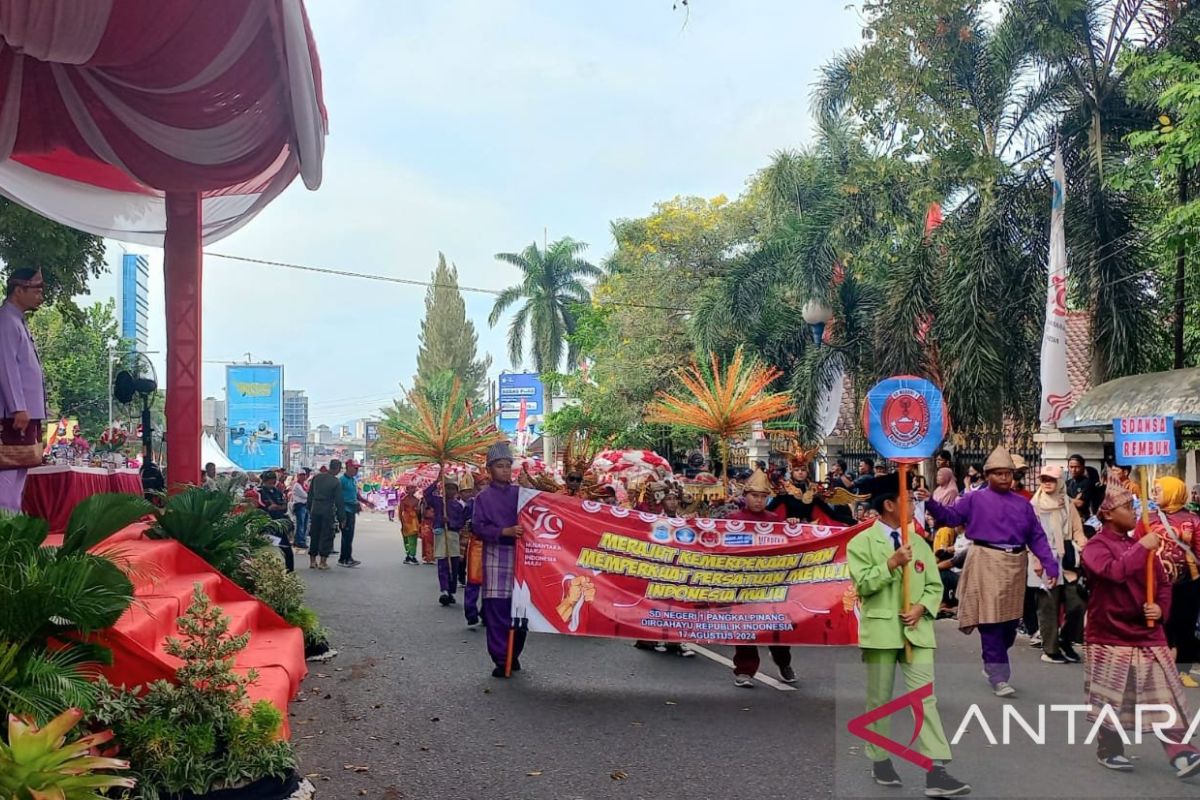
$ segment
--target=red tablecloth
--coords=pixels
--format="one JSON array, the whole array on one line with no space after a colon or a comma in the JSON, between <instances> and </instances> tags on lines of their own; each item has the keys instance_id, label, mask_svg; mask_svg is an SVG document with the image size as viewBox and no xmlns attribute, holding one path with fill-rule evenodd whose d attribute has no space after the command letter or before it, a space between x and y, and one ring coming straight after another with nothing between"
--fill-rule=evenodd
<instances>
[{"instance_id":1,"label":"red tablecloth","mask_svg":"<svg viewBox=\"0 0 1200 800\"><path fill-rule=\"evenodd\" d=\"M128 469L111 471L99 468L60 466L43 466L29 470L22 499L22 510L27 515L47 519L51 531L65 531L71 513L79 502L94 494L107 492L142 493L141 481L137 471Z\"/></svg>"}]
</instances>

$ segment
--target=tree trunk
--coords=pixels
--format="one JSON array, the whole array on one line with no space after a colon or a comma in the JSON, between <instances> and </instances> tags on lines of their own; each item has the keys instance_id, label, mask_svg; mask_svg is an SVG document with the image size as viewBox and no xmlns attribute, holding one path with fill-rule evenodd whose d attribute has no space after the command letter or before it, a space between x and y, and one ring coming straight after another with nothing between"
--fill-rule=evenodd
<instances>
[{"instance_id":1,"label":"tree trunk","mask_svg":"<svg viewBox=\"0 0 1200 800\"><path fill-rule=\"evenodd\" d=\"M1174 346L1174 369L1182 369L1185 363L1184 344L1186 285L1186 247L1181 237L1176 250L1176 258L1173 332ZM1180 165L1178 173L1178 202L1180 209L1188 203L1188 184L1189 176L1186 166Z\"/></svg>"},{"instance_id":2,"label":"tree trunk","mask_svg":"<svg viewBox=\"0 0 1200 800\"><path fill-rule=\"evenodd\" d=\"M553 438L546 431L546 424L549 415L553 410L553 390L543 381L544 402L542 430L543 444L543 459L547 468L552 472L554 471L555 451L555 443Z\"/></svg>"}]
</instances>

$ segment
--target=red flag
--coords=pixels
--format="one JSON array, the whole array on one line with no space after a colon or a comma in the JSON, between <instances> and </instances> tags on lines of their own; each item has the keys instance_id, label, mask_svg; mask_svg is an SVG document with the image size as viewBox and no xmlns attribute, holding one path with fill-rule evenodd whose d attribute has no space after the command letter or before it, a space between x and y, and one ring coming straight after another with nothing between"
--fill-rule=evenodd
<instances>
[{"instance_id":1,"label":"red flag","mask_svg":"<svg viewBox=\"0 0 1200 800\"><path fill-rule=\"evenodd\" d=\"M925 217L924 237L927 241L934 230L940 226L944 220L942 209L939 203L935 202L930 204Z\"/></svg>"}]
</instances>

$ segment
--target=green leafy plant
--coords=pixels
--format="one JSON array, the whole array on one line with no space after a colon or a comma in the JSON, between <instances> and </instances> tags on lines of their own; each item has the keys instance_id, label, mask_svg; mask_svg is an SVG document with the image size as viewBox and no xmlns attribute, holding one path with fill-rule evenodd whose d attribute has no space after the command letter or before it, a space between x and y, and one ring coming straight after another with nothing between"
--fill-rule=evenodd
<instances>
[{"instance_id":1,"label":"green leafy plant","mask_svg":"<svg viewBox=\"0 0 1200 800\"><path fill-rule=\"evenodd\" d=\"M112 739L113 733L109 731L83 736L67 744L67 736L84 715L80 708L70 708L39 728L30 720L11 715L8 720L7 743L0 741L0 796L8 800L102 800L103 795L94 790L110 788L133 788L137 781L130 777L101 774L102 770L128 769L129 763L123 760L91 755L92 750Z\"/></svg>"},{"instance_id":2,"label":"green leafy plant","mask_svg":"<svg viewBox=\"0 0 1200 800\"><path fill-rule=\"evenodd\" d=\"M316 655L329 650L329 630L320 623L318 615L311 608L302 607L285 616L285 620L290 624L301 629L304 636L305 650L306 656Z\"/></svg>"},{"instance_id":3,"label":"green leafy plant","mask_svg":"<svg viewBox=\"0 0 1200 800\"><path fill-rule=\"evenodd\" d=\"M110 657L106 648L70 637L96 632L114 624L133 601L133 585L121 565L121 547L100 545L104 539L152 511L150 504L140 497L123 494L101 494L82 501L72 513L61 547L46 546L47 522L24 516L0 516L0 635L0 710L45 722L70 707L90 708L95 695L91 679L94 665Z\"/></svg>"},{"instance_id":4,"label":"green leafy plant","mask_svg":"<svg viewBox=\"0 0 1200 800\"><path fill-rule=\"evenodd\" d=\"M306 586L294 572L288 573L283 562L276 553L267 548L256 553L242 563L234 579L240 585L285 618L302 608Z\"/></svg>"},{"instance_id":5,"label":"green leafy plant","mask_svg":"<svg viewBox=\"0 0 1200 800\"><path fill-rule=\"evenodd\" d=\"M295 756L289 743L279 739L283 714L265 699L251 704L245 688L257 678L253 672L243 677L232 670L237 653L245 647L250 635L230 636L229 621L197 585L191 605L178 624L183 636L169 640L166 651L185 662L176 672L177 685L161 680L135 690L118 688L101 679L101 693L94 716L98 723L112 728L138 779L141 795L148 800L184 792L200 794L219 789L234 787L268 777L286 778L295 768Z\"/></svg>"},{"instance_id":6,"label":"green leafy plant","mask_svg":"<svg viewBox=\"0 0 1200 800\"><path fill-rule=\"evenodd\" d=\"M256 550L269 546L267 536L279 529L279 525L259 509L238 510L236 498L231 493L206 491L198 487L194 487L167 498L162 508L158 511L156 525L147 533L153 538L172 538L191 549L216 569L229 577L236 575L242 565Z\"/></svg>"}]
</instances>

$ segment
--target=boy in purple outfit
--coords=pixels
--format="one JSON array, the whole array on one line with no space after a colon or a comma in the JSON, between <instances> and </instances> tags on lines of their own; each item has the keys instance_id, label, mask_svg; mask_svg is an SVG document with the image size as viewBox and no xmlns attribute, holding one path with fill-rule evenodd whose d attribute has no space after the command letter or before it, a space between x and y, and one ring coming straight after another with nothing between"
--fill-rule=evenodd
<instances>
[{"instance_id":1,"label":"boy in purple outfit","mask_svg":"<svg viewBox=\"0 0 1200 800\"><path fill-rule=\"evenodd\" d=\"M1041 563L1033 569L1051 589L1059 578L1059 566L1046 535L1030 502L1012 490L1015 465L1006 448L996 447L984 465L988 487L964 495L950 507L935 501L923 490L917 494L939 526L966 526L965 534L971 543L957 588L959 629L968 634L979 627L985 674L995 695L1001 697L1015 696L1015 690L1009 683L1011 672L1008 652L1015 640L1018 622L1023 612L1029 550Z\"/></svg>"},{"instance_id":2,"label":"boy in purple outfit","mask_svg":"<svg viewBox=\"0 0 1200 800\"><path fill-rule=\"evenodd\" d=\"M458 479L444 478L446 497L444 503L438 491L441 487L435 482L426 501L433 512L434 546L441 592L438 600L442 606L454 605L460 561L460 539L466 518L466 506L458 496Z\"/></svg>"},{"instance_id":3,"label":"boy in purple outfit","mask_svg":"<svg viewBox=\"0 0 1200 800\"><path fill-rule=\"evenodd\" d=\"M472 530L484 543L483 561L482 614L486 630L487 650L495 666L492 672L493 677L505 677L505 666L508 649L508 636L512 623L512 601L515 559L515 540L523 534L518 522L519 488L512 484L512 454L506 442L493 445L487 453L487 466L492 483L476 497L473 510ZM512 670L521 670L519 658L525 642L526 632L518 629L514 634Z\"/></svg>"}]
</instances>

